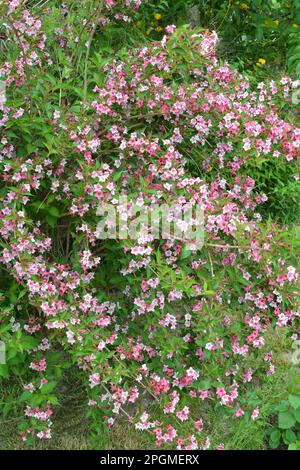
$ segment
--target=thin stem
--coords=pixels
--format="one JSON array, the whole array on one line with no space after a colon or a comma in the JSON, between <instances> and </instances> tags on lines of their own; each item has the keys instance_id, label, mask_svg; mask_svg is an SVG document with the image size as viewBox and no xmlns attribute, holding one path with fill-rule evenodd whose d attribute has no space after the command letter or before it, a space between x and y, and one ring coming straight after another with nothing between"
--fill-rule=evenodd
<instances>
[{"instance_id":1,"label":"thin stem","mask_svg":"<svg viewBox=\"0 0 300 470\"><path fill-rule=\"evenodd\" d=\"M84 79L83 100L84 103L86 103L87 94L88 74L88 64L91 46L96 30L98 23L98 15L101 11L103 6L103 0L101 0L99 4L98 8L95 14L96 16L95 22L92 29L88 42L85 60Z\"/></svg>"}]
</instances>

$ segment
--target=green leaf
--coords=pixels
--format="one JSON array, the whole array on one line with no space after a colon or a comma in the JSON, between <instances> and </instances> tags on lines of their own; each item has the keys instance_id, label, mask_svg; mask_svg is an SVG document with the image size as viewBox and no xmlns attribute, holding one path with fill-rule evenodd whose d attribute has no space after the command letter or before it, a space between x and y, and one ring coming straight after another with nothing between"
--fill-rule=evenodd
<instances>
[{"instance_id":1,"label":"green leaf","mask_svg":"<svg viewBox=\"0 0 300 470\"><path fill-rule=\"evenodd\" d=\"M48 213L52 216L55 217L59 217L60 214L58 208L55 206L51 206L47 208Z\"/></svg>"},{"instance_id":2,"label":"green leaf","mask_svg":"<svg viewBox=\"0 0 300 470\"><path fill-rule=\"evenodd\" d=\"M59 401L57 397L53 395L52 395L48 397L47 396L47 401L48 401L53 405L59 405Z\"/></svg>"},{"instance_id":3,"label":"green leaf","mask_svg":"<svg viewBox=\"0 0 300 470\"><path fill-rule=\"evenodd\" d=\"M41 390L43 394L47 394L52 392L52 391L55 387L57 383L58 382L52 381L50 381L48 382L41 387Z\"/></svg>"},{"instance_id":4,"label":"green leaf","mask_svg":"<svg viewBox=\"0 0 300 470\"><path fill-rule=\"evenodd\" d=\"M0 364L0 377L7 378L9 375L8 371L8 367L7 364Z\"/></svg>"},{"instance_id":5,"label":"green leaf","mask_svg":"<svg viewBox=\"0 0 300 470\"><path fill-rule=\"evenodd\" d=\"M11 402L9 402L5 404L2 410L3 416L4 417L6 417L9 413L13 407L13 403Z\"/></svg>"},{"instance_id":6,"label":"green leaf","mask_svg":"<svg viewBox=\"0 0 300 470\"><path fill-rule=\"evenodd\" d=\"M57 217L54 217L50 215L47 215L46 218L47 223L52 227L54 227L55 226L57 221Z\"/></svg>"},{"instance_id":7,"label":"green leaf","mask_svg":"<svg viewBox=\"0 0 300 470\"><path fill-rule=\"evenodd\" d=\"M272 432L270 435L270 440L274 442L279 442L280 440L281 434L279 430L277 429L273 431Z\"/></svg>"},{"instance_id":8,"label":"green leaf","mask_svg":"<svg viewBox=\"0 0 300 470\"><path fill-rule=\"evenodd\" d=\"M18 352L18 348L15 346L17 345L13 345L8 348L6 357L8 362L16 356Z\"/></svg>"},{"instance_id":9,"label":"green leaf","mask_svg":"<svg viewBox=\"0 0 300 470\"><path fill-rule=\"evenodd\" d=\"M275 406L274 409L278 412L283 412L288 411L289 408L288 403L289 402L286 401L282 402Z\"/></svg>"},{"instance_id":10,"label":"green leaf","mask_svg":"<svg viewBox=\"0 0 300 470\"><path fill-rule=\"evenodd\" d=\"M272 432L270 435L269 442L270 446L272 449L276 449L280 444L281 432L277 429L273 431Z\"/></svg>"},{"instance_id":11,"label":"green leaf","mask_svg":"<svg viewBox=\"0 0 300 470\"><path fill-rule=\"evenodd\" d=\"M296 433L294 432L290 429L289 429L285 431L284 436L284 440L286 444L288 444L296 442L297 438Z\"/></svg>"},{"instance_id":12,"label":"green leaf","mask_svg":"<svg viewBox=\"0 0 300 470\"><path fill-rule=\"evenodd\" d=\"M26 350L27 349L31 349L37 347L39 343L39 340L36 338L30 336L26 336L22 338L21 343L22 347Z\"/></svg>"},{"instance_id":13,"label":"green leaf","mask_svg":"<svg viewBox=\"0 0 300 470\"><path fill-rule=\"evenodd\" d=\"M185 259L189 257L190 257L191 253L191 252L190 248L186 245L184 245L181 252L181 259Z\"/></svg>"},{"instance_id":14,"label":"green leaf","mask_svg":"<svg viewBox=\"0 0 300 470\"><path fill-rule=\"evenodd\" d=\"M296 420L294 416L291 412L280 412L278 418L278 424L280 429L288 429L292 427L295 424Z\"/></svg>"},{"instance_id":15,"label":"green leaf","mask_svg":"<svg viewBox=\"0 0 300 470\"><path fill-rule=\"evenodd\" d=\"M294 416L298 424L299 422L300 424L300 408L299 408L295 410L294 411Z\"/></svg>"},{"instance_id":16,"label":"green leaf","mask_svg":"<svg viewBox=\"0 0 300 470\"><path fill-rule=\"evenodd\" d=\"M26 147L28 154L32 154L36 149L36 145L30 143L26 145Z\"/></svg>"},{"instance_id":17,"label":"green leaf","mask_svg":"<svg viewBox=\"0 0 300 470\"><path fill-rule=\"evenodd\" d=\"M289 401L289 402L294 409L296 409L300 407L300 397L296 395L289 395L288 399Z\"/></svg>"},{"instance_id":18,"label":"green leaf","mask_svg":"<svg viewBox=\"0 0 300 470\"><path fill-rule=\"evenodd\" d=\"M24 402L29 400L31 398L32 394L30 391L24 391L18 399L20 402Z\"/></svg>"},{"instance_id":19,"label":"green leaf","mask_svg":"<svg viewBox=\"0 0 300 470\"><path fill-rule=\"evenodd\" d=\"M289 444L288 449L289 450L298 450L298 448L297 443L291 443L293 444Z\"/></svg>"}]
</instances>

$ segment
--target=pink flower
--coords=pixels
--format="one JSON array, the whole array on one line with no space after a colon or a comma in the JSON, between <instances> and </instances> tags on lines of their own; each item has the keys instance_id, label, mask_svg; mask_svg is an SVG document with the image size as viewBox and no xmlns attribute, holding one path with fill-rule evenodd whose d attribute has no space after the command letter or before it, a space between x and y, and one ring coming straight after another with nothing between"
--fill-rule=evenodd
<instances>
[{"instance_id":1,"label":"pink flower","mask_svg":"<svg viewBox=\"0 0 300 470\"><path fill-rule=\"evenodd\" d=\"M186 421L188 419L189 415L189 409L186 405L182 410L177 412L176 415L177 418L181 421Z\"/></svg>"},{"instance_id":2,"label":"pink flower","mask_svg":"<svg viewBox=\"0 0 300 470\"><path fill-rule=\"evenodd\" d=\"M239 417L245 416L244 415L245 413L244 412L241 408L239 408L234 412L234 416Z\"/></svg>"},{"instance_id":3,"label":"pink flower","mask_svg":"<svg viewBox=\"0 0 300 470\"><path fill-rule=\"evenodd\" d=\"M100 382L100 375L99 373L95 373L89 376L90 387L93 388L99 384Z\"/></svg>"},{"instance_id":4,"label":"pink flower","mask_svg":"<svg viewBox=\"0 0 300 470\"><path fill-rule=\"evenodd\" d=\"M195 427L198 432L201 432L203 429L203 422L202 417L201 419L195 422Z\"/></svg>"},{"instance_id":5,"label":"pink flower","mask_svg":"<svg viewBox=\"0 0 300 470\"><path fill-rule=\"evenodd\" d=\"M254 422L257 419L260 413L259 408L255 408L252 413L251 416L251 418Z\"/></svg>"}]
</instances>

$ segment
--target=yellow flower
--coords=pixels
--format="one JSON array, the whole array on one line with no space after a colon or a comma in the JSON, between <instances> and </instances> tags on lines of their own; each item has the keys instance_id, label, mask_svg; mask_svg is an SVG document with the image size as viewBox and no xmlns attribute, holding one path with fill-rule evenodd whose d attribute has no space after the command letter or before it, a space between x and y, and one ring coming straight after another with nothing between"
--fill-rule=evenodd
<instances>
[{"instance_id":1,"label":"yellow flower","mask_svg":"<svg viewBox=\"0 0 300 470\"><path fill-rule=\"evenodd\" d=\"M155 19L157 20L161 20L162 16L160 13L156 13L154 16Z\"/></svg>"},{"instance_id":2,"label":"yellow flower","mask_svg":"<svg viewBox=\"0 0 300 470\"><path fill-rule=\"evenodd\" d=\"M279 23L279 20L277 19L278 20L274 20L274 25L275 23L278 27Z\"/></svg>"},{"instance_id":3,"label":"yellow flower","mask_svg":"<svg viewBox=\"0 0 300 470\"><path fill-rule=\"evenodd\" d=\"M258 62L262 65L264 65L266 62L266 60L262 58L259 58Z\"/></svg>"},{"instance_id":4,"label":"yellow flower","mask_svg":"<svg viewBox=\"0 0 300 470\"><path fill-rule=\"evenodd\" d=\"M293 23L295 24L292 24L293 29L294 28L298 28L299 26L300 25Z\"/></svg>"},{"instance_id":5,"label":"yellow flower","mask_svg":"<svg viewBox=\"0 0 300 470\"><path fill-rule=\"evenodd\" d=\"M260 67L261 67L261 64L258 62L255 64Z\"/></svg>"},{"instance_id":6,"label":"yellow flower","mask_svg":"<svg viewBox=\"0 0 300 470\"><path fill-rule=\"evenodd\" d=\"M146 32L147 37L149 34L150 36L151 30L151 29L148 29Z\"/></svg>"},{"instance_id":7,"label":"yellow flower","mask_svg":"<svg viewBox=\"0 0 300 470\"><path fill-rule=\"evenodd\" d=\"M162 26L157 26L156 30L159 34L162 30L163 31L164 28L160 27Z\"/></svg>"},{"instance_id":8,"label":"yellow flower","mask_svg":"<svg viewBox=\"0 0 300 470\"><path fill-rule=\"evenodd\" d=\"M138 20L140 21L137 21L136 25L137 27L141 27L142 23L142 21Z\"/></svg>"},{"instance_id":9,"label":"yellow flower","mask_svg":"<svg viewBox=\"0 0 300 470\"><path fill-rule=\"evenodd\" d=\"M240 3L240 9L244 10L249 9L249 5L245 3Z\"/></svg>"}]
</instances>

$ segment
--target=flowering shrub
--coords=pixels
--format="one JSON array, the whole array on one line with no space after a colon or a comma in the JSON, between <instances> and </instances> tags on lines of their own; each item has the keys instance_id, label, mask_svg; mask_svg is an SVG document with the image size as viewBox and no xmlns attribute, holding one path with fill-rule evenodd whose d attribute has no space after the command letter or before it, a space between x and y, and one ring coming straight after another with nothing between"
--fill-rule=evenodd
<instances>
[{"instance_id":1,"label":"flowering shrub","mask_svg":"<svg viewBox=\"0 0 300 470\"><path fill-rule=\"evenodd\" d=\"M0 69L1 78L6 84L6 103L1 104L1 131L0 162L1 174L0 237L4 297L2 301L0 333L7 346L7 363L0 366L0 375L6 380L15 375L22 377L25 418L20 426L22 440L30 446L35 439L50 439L52 410L58 403L55 389L64 369L75 363L85 381L93 446L103 448L110 428L122 413L136 429L149 432L156 444L181 449L209 449L211 428L202 413L203 402L217 412L232 415L232 419L259 419L259 405L250 398L257 373L275 374L271 351L265 349L264 334L269 328L287 326L299 316L295 254L287 231L274 223L264 223L258 209L267 197L256 190L255 181L246 174L251 162L279 160L296 175L300 130L282 118L276 100L288 100L291 80L287 77L252 88L247 80L216 57L217 34L168 26L162 40L138 49L122 50L112 59L97 57L97 29L109 22L129 20L122 7L139 8L140 0L95 2L91 21L80 22L66 6L41 11L39 17L25 10L18 0L2 2L1 13L10 50ZM200 204L204 211L205 242L201 250L191 241L156 237L144 228L136 240L97 239L98 208L108 203L117 206L120 216L134 220L132 208L136 200L141 208L157 204L179 205L183 210ZM52 29L51 16L69 19L60 30ZM83 53L84 64L75 71L73 59ZM224 448L224 443L212 442L212 448ZM126 207L117 203L126 194Z\"/></svg>"}]
</instances>

